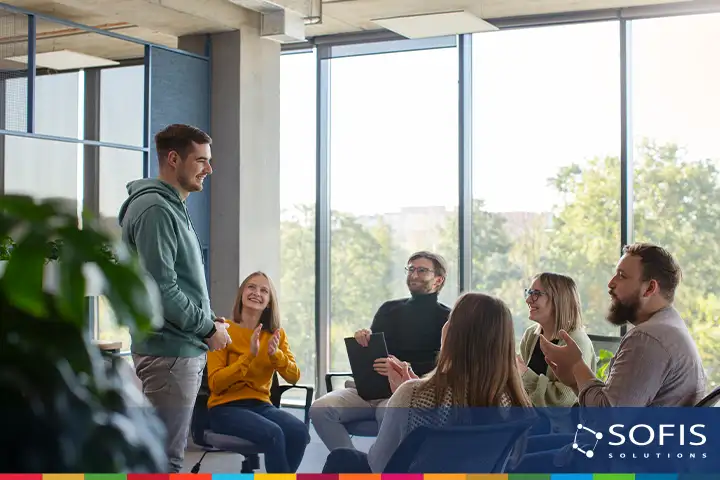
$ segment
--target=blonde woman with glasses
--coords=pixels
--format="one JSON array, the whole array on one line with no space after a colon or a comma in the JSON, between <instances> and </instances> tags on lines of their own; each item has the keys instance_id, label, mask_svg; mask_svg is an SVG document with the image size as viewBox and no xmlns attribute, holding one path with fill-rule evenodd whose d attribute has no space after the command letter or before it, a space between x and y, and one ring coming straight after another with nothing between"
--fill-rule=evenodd
<instances>
[{"instance_id":1,"label":"blonde woman with glasses","mask_svg":"<svg viewBox=\"0 0 720 480\"><path fill-rule=\"evenodd\" d=\"M529 289L525 289L525 300L529 310L529 319L536 323L525 331L520 344L520 354L517 359L517 364L525 389L535 407L571 407L576 403L577 397L573 389L559 381L546 361L540 346L539 339L541 335L555 344L565 345L558 333L563 329L577 343L582 352L583 361L595 372L596 360L593 345L584 328L582 319L580 298L575 281L568 276L546 272L535 276Z\"/></svg>"}]
</instances>

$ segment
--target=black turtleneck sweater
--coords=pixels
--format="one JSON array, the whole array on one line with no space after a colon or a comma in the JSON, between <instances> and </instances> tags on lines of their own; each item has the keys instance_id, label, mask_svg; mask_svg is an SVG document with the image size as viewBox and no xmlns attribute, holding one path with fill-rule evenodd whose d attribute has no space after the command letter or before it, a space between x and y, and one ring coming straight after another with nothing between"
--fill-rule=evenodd
<instances>
[{"instance_id":1,"label":"black turtleneck sweater","mask_svg":"<svg viewBox=\"0 0 720 480\"><path fill-rule=\"evenodd\" d=\"M410 363L414 372L420 377L432 370L435 366L441 343L441 331L448 318L450 311L449 307L439 302L437 293L431 294L412 294L411 298L402 299L385 302L378 310L372 322L371 329L373 333L383 332L389 353L399 359Z\"/></svg>"}]
</instances>

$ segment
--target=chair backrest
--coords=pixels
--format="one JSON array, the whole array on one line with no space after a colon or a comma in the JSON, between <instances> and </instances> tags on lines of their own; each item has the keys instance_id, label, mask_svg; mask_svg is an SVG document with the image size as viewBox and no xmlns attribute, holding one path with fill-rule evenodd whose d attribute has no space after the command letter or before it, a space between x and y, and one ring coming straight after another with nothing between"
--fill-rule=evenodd
<instances>
[{"instance_id":1,"label":"chair backrest","mask_svg":"<svg viewBox=\"0 0 720 480\"><path fill-rule=\"evenodd\" d=\"M390 459L384 473L502 473L517 441L530 429L536 418L529 418L486 425L438 427L423 426L416 428L405 439Z\"/></svg>"},{"instance_id":2,"label":"chair backrest","mask_svg":"<svg viewBox=\"0 0 720 480\"><path fill-rule=\"evenodd\" d=\"M207 367L203 371L202 379L194 407L191 422L191 434L194 444L202 446L209 446L205 443L204 436L204 431L210 429L209 413L207 404L210 396ZM279 381L276 371L273 376L271 388L270 392L271 402L275 407L279 408L281 395Z\"/></svg>"},{"instance_id":3,"label":"chair backrest","mask_svg":"<svg viewBox=\"0 0 720 480\"><path fill-rule=\"evenodd\" d=\"M590 334L588 336L592 343L595 350L596 356L601 349L607 350L615 354L617 350L622 339L621 337Z\"/></svg>"},{"instance_id":4,"label":"chair backrest","mask_svg":"<svg viewBox=\"0 0 720 480\"><path fill-rule=\"evenodd\" d=\"M720 387L716 387L711 393L706 396L696 404L696 407L720 407Z\"/></svg>"}]
</instances>

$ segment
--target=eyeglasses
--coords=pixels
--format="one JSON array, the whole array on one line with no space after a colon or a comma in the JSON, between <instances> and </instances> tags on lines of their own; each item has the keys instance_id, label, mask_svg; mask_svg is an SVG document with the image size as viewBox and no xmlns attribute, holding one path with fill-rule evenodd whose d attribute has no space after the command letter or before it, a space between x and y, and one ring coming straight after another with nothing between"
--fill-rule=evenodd
<instances>
[{"instance_id":1,"label":"eyeglasses","mask_svg":"<svg viewBox=\"0 0 720 480\"><path fill-rule=\"evenodd\" d=\"M405 268L405 273L406 271L407 275L413 275L411 274L416 273L419 275L424 275L428 273L434 272L434 270L423 267L419 267L409 266Z\"/></svg>"},{"instance_id":2,"label":"eyeglasses","mask_svg":"<svg viewBox=\"0 0 720 480\"><path fill-rule=\"evenodd\" d=\"M546 293L538 290L525 288L527 289L524 289L525 297L526 299L530 297L531 298L533 302L537 301L540 296L543 296L548 294Z\"/></svg>"}]
</instances>

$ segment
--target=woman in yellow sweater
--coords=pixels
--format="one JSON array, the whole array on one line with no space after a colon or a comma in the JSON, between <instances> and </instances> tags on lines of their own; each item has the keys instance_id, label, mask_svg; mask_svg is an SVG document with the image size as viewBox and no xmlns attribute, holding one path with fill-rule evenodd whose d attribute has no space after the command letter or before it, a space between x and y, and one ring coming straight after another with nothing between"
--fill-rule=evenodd
<instances>
[{"instance_id":1,"label":"woman in yellow sweater","mask_svg":"<svg viewBox=\"0 0 720 480\"><path fill-rule=\"evenodd\" d=\"M261 272L255 272L247 277L240 285L228 331L233 342L224 349L208 353L208 381L211 395L208 401L210 423L213 431L222 434L237 436L251 441L260 447L265 457L265 468L268 473L294 473L298 468L310 439L308 430L303 422L291 414L273 406L270 401L270 389L275 371L289 383L296 383L300 377L300 371L290 350L285 332L280 326L279 312L276 292L269 277Z\"/></svg>"}]
</instances>

